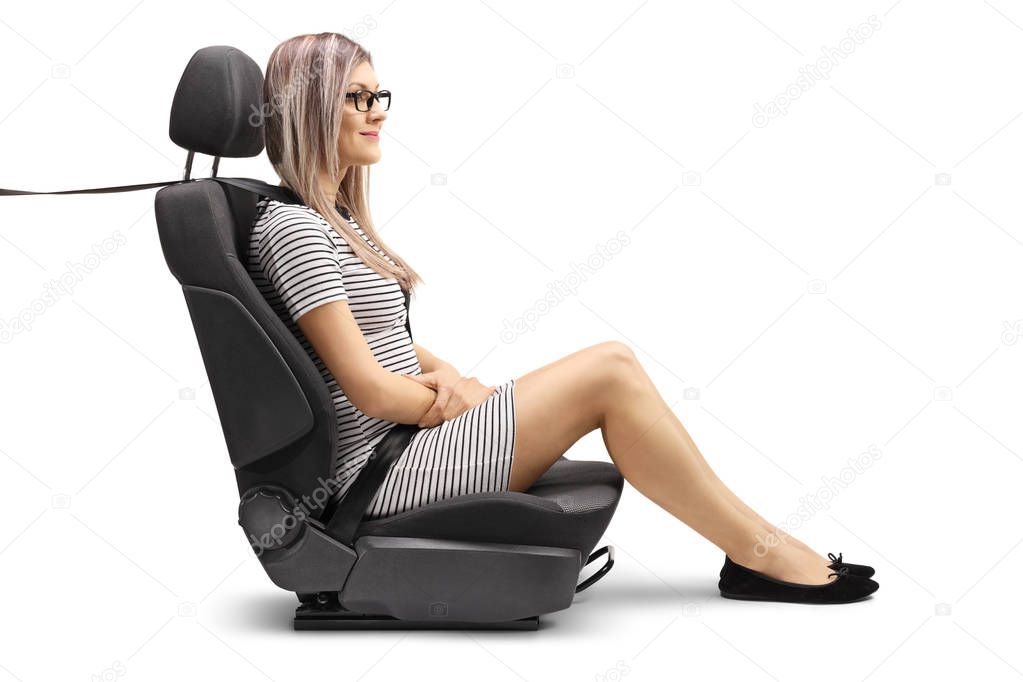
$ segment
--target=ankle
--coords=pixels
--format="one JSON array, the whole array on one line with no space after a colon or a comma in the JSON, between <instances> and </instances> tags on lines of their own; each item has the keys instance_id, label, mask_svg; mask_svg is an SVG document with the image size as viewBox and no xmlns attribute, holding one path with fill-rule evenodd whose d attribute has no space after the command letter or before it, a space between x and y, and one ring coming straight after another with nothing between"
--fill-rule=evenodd
<instances>
[{"instance_id":1,"label":"ankle","mask_svg":"<svg viewBox=\"0 0 1023 682\"><path fill-rule=\"evenodd\" d=\"M761 547L759 551L749 548L736 549L727 554L735 563L750 569L763 572L777 565L779 552L776 550L779 548L765 549Z\"/></svg>"}]
</instances>

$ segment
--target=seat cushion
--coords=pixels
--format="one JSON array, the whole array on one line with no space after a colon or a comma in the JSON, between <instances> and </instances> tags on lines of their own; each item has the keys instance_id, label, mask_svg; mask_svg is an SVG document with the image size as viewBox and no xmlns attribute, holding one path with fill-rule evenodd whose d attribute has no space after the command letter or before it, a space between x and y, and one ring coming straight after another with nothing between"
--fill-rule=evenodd
<instances>
[{"instance_id":1,"label":"seat cushion","mask_svg":"<svg viewBox=\"0 0 1023 682\"><path fill-rule=\"evenodd\" d=\"M580 460L572 460L562 457L545 472L526 493L530 495L555 502L564 512L572 514L586 513L614 507L617 503L623 487L623 478L612 463Z\"/></svg>"},{"instance_id":2,"label":"seat cushion","mask_svg":"<svg viewBox=\"0 0 1023 682\"><path fill-rule=\"evenodd\" d=\"M356 532L356 538L366 535L401 537L416 537L573 548L578 549L584 562L605 531L616 509L625 481L612 462L571 460L562 456L525 492L494 492L467 494L433 502L401 513L378 519L363 521Z\"/></svg>"}]
</instances>

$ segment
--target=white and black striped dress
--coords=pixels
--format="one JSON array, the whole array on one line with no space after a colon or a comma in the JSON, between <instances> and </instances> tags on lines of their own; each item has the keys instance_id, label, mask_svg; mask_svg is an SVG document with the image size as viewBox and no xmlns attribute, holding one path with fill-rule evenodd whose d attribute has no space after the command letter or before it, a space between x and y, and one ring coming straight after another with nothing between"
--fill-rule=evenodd
<instances>
[{"instance_id":1,"label":"white and black striped dress","mask_svg":"<svg viewBox=\"0 0 1023 682\"><path fill-rule=\"evenodd\" d=\"M396 279L383 277L364 264L345 240L316 210L302 204L289 204L263 197L259 202L249 243L248 270L260 292L302 345L327 383L337 416L337 446L332 471L338 486L335 497L343 498L373 449L396 423L365 415L352 403L295 322L308 311L334 301L346 301L377 361L388 371L416 376L423 373L405 324L408 315L402 290ZM441 499L463 494L508 490L515 436L514 378L502 383L488 399L453 419L418 431L393 466L365 512L368 519L392 515ZM391 261L346 212L348 222L362 239Z\"/></svg>"}]
</instances>

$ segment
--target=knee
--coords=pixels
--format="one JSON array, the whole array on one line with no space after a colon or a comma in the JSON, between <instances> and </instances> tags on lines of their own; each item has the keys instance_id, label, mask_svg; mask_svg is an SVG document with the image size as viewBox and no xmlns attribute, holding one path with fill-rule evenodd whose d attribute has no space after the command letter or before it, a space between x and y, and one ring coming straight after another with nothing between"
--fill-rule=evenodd
<instances>
[{"instance_id":1,"label":"knee","mask_svg":"<svg viewBox=\"0 0 1023 682\"><path fill-rule=\"evenodd\" d=\"M587 360L585 368L580 371L585 379L587 388L584 393L584 402L594 406L599 417L596 428L601 428L608 414L631 401L627 398L644 389L646 385L643 379L643 370L633 351L625 344L618 341L607 341L587 348L584 356Z\"/></svg>"},{"instance_id":2,"label":"knee","mask_svg":"<svg viewBox=\"0 0 1023 682\"><path fill-rule=\"evenodd\" d=\"M617 340L606 341L596 345L608 358L610 360L626 364L634 363L637 360L634 352L627 344Z\"/></svg>"},{"instance_id":3,"label":"knee","mask_svg":"<svg viewBox=\"0 0 1023 682\"><path fill-rule=\"evenodd\" d=\"M634 352L628 345L616 340L601 343L596 346L601 354L602 363L607 367L616 378L632 382L643 370Z\"/></svg>"}]
</instances>

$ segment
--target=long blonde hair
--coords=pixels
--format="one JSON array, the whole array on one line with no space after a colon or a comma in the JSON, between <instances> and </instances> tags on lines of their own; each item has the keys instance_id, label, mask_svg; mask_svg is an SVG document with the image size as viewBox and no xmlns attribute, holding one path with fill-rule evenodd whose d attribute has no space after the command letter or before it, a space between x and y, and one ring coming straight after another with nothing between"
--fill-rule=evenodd
<instances>
[{"instance_id":1,"label":"long blonde hair","mask_svg":"<svg viewBox=\"0 0 1023 682\"><path fill-rule=\"evenodd\" d=\"M375 229L369 209L369 166L349 166L334 197L321 188L319 177L321 170L336 178L341 172L339 140L346 99L342 96L347 90L352 70L365 61L372 65L371 54L357 43L337 32L297 35L279 44L269 57L263 86L265 147L270 161L282 181L344 237L356 255L370 268L382 276L396 278L404 291L410 292L421 279L417 272L385 244ZM394 266L361 238L336 208L337 204L346 207L367 236L395 262Z\"/></svg>"}]
</instances>

